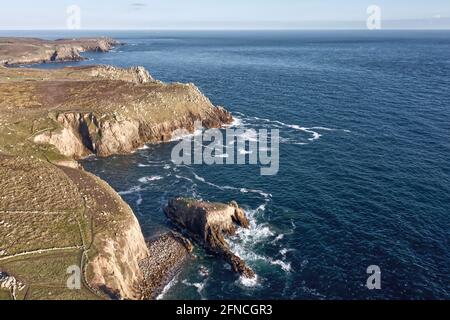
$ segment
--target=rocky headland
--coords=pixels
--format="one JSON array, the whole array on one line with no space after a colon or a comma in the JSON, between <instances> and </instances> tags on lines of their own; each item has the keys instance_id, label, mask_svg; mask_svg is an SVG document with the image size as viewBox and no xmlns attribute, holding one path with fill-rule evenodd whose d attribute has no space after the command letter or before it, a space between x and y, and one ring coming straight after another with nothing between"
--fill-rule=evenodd
<instances>
[{"instance_id":1,"label":"rocky headland","mask_svg":"<svg viewBox=\"0 0 450 320\"><path fill-rule=\"evenodd\" d=\"M0 64L5 65L11 65L30 64L52 62L77 61L85 60L81 54L88 51L97 52L107 52L121 43L109 38L73 39L47 40L32 38L16 38L0 37Z\"/></svg>"},{"instance_id":2,"label":"rocky headland","mask_svg":"<svg viewBox=\"0 0 450 320\"><path fill-rule=\"evenodd\" d=\"M238 227L249 228L250 224L243 210L234 201L229 204L208 202L189 198L176 198L170 200L164 211L167 216L181 231L186 233L191 238L211 252L221 257L230 264L234 271L247 278L255 278L255 273L245 263L242 259L233 253L230 249L225 237L234 235Z\"/></svg>"},{"instance_id":3,"label":"rocky headland","mask_svg":"<svg viewBox=\"0 0 450 320\"><path fill-rule=\"evenodd\" d=\"M154 253L166 249L167 261L183 261L188 251L183 240L170 234L146 243L138 222L131 209L107 183L83 170L76 161L90 155L105 156L130 153L147 143L158 143L170 140L177 129L194 130L194 122L198 120L206 127L219 127L232 121L232 115L221 107L216 107L192 84L167 84L156 80L142 67L124 69L108 66L69 67L52 70L6 67L11 65L80 60L82 51L106 52L119 43L108 38L46 41L38 39L0 38L0 269L1 275L0 298L29 299L132 299L153 298L174 269L159 265L162 258ZM81 265L81 289L73 290L67 284L68 276ZM143 291L142 283L149 283Z\"/></svg>"}]
</instances>

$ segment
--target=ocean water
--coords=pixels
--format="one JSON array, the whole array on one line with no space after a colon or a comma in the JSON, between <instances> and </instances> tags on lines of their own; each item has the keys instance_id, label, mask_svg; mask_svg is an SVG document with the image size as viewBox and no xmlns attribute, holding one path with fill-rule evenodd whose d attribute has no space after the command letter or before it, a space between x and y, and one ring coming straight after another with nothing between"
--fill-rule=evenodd
<instances>
[{"instance_id":1,"label":"ocean water","mask_svg":"<svg viewBox=\"0 0 450 320\"><path fill-rule=\"evenodd\" d=\"M395 31L367 32L363 31L279 32L102 32L127 43L108 54L87 54L90 60L76 64L109 64L124 66L144 65L155 78L165 81L194 82L216 104L224 106L234 113L240 128L280 129L280 170L276 176L259 176L259 166L175 166L169 157L175 143L152 146L127 156L115 156L104 159L91 158L83 162L84 167L109 182L133 208L148 238L171 228L161 210L170 197L182 195L215 201L237 200L251 217L252 231L241 230L230 242L232 248L258 273L257 281L243 281L220 260L197 248L198 259L185 267L159 298L169 299L450 299L450 31ZM369 290L365 287L370 264L381 267L381 290ZM67 36L57 31L32 35L51 38ZM200 264L210 271L206 279L198 273Z\"/></svg>"}]
</instances>

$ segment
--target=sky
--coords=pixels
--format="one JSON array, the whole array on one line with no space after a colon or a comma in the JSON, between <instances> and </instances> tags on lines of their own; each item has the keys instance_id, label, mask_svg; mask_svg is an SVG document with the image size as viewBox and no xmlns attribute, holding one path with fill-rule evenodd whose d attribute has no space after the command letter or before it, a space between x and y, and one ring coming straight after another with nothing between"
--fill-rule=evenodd
<instances>
[{"instance_id":1,"label":"sky","mask_svg":"<svg viewBox=\"0 0 450 320\"><path fill-rule=\"evenodd\" d=\"M358 29L366 27L367 9L370 5L377 5L381 10L382 28L391 29L450 29L450 0L113 0L39 0L16 0L3 2L0 12L0 30L15 30L22 29L31 30L66 29L69 16L66 9L73 4L80 8L80 28L86 30L101 29L105 30L126 29Z\"/></svg>"}]
</instances>

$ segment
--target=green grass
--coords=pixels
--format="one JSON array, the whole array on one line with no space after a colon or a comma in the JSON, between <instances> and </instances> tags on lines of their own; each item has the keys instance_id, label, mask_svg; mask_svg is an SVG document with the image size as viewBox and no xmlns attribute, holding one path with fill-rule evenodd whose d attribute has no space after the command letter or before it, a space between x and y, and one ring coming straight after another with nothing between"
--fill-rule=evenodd
<instances>
[{"instance_id":1,"label":"green grass","mask_svg":"<svg viewBox=\"0 0 450 320\"><path fill-rule=\"evenodd\" d=\"M10 294L9 290L4 289L0 289L0 301L3 300L12 300L11 294Z\"/></svg>"}]
</instances>

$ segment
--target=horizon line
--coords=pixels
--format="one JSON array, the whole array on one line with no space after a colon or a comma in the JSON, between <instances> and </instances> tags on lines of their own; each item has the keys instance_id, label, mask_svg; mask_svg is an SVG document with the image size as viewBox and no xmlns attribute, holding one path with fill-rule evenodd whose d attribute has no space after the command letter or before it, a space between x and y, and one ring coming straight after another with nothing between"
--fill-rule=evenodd
<instances>
[{"instance_id":1,"label":"horizon line","mask_svg":"<svg viewBox=\"0 0 450 320\"><path fill-rule=\"evenodd\" d=\"M368 31L372 32L393 31L450 31L450 27L446 28L423 28L420 27L416 28L384 28L371 30L366 28L101 28L79 29L63 29L57 28L35 29L20 28L18 29L0 29L0 32L7 31L61 31L69 32L110 31Z\"/></svg>"}]
</instances>

